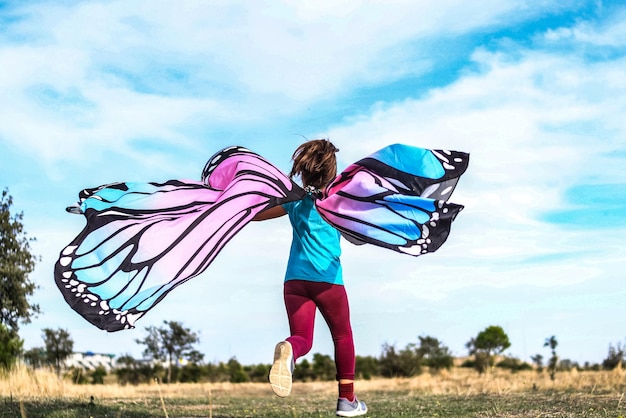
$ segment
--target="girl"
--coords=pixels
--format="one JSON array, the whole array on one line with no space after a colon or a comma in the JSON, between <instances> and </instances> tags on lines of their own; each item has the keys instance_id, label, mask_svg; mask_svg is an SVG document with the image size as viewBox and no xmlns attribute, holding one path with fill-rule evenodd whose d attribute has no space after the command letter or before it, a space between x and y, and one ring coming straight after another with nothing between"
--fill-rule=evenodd
<instances>
[{"instance_id":1,"label":"girl","mask_svg":"<svg viewBox=\"0 0 626 418\"><path fill-rule=\"evenodd\" d=\"M292 374L295 361L309 352L312 346L315 314L318 308L329 327L334 342L339 394L336 412L339 416L353 417L365 414L367 410L365 403L358 400L354 394L355 354L347 296L343 283L340 259L340 233L322 219L315 207L314 201L319 195L321 190L336 177L337 169L335 153L339 151L330 141L322 139L308 141L297 148L292 157L293 165L289 176L293 178L299 175L307 195L301 200L270 208L253 218L258 221L275 218L288 214L293 230L293 236L284 285L284 296L291 336L276 345L273 364L268 378L275 394L283 398L290 394L292 386Z\"/></svg>"}]
</instances>

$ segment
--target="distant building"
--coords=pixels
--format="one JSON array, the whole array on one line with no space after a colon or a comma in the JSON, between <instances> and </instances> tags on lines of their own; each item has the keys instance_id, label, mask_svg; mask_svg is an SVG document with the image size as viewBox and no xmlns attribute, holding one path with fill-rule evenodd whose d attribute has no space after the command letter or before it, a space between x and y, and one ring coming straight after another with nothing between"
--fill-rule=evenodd
<instances>
[{"instance_id":1,"label":"distant building","mask_svg":"<svg viewBox=\"0 0 626 418\"><path fill-rule=\"evenodd\" d=\"M114 362L115 355L89 352L77 352L71 354L64 362L66 368L74 367L81 368L85 370L94 370L98 367L101 366L108 372L115 368L115 360Z\"/></svg>"}]
</instances>

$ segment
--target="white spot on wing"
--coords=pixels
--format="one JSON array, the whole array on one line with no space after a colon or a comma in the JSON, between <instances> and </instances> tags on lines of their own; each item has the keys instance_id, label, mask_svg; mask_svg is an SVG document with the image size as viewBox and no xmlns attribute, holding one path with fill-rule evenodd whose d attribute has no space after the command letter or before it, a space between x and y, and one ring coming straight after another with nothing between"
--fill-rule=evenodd
<instances>
[{"instance_id":1,"label":"white spot on wing","mask_svg":"<svg viewBox=\"0 0 626 418\"><path fill-rule=\"evenodd\" d=\"M62 252L63 255L69 255L73 253L77 247L78 246L67 246Z\"/></svg>"}]
</instances>

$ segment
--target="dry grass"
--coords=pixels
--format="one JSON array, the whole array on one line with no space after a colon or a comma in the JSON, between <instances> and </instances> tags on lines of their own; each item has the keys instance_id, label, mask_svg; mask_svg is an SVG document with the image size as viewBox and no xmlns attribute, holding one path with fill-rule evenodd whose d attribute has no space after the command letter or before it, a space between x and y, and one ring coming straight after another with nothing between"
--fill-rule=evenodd
<instances>
[{"instance_id":1,"label":"dry grass","mask_svg":"<svg viewBox=\"0 0 626 418\"><path fill-rule=\"evenodd\" d=\"M244 417L261 416L271 418L290 416L302 418L334 417L333 402L337 391L335 382L295 383L291 398L285 399L273 396L269 385L264 383L208 383L163 385L156 383L134 386L121 386L113 382L102 385L77 385L68 380L59 380L51 370L32 370L22 366L9 373L0 374L0 417L45 418L113 417L128 418L167 417ZM471 369L454 368L450 371L433 375L426 373L413 378L362 380L356 382L356 392L366 400L372 411L384 411L384 416L392 418L411 416L443 416L453 418L484 417L501 417L532 418L541 417L612 418L626 416L626 373L620 369L612 372L559 372L555 381L551 381L548 375L529 371L513 374L507 371L495 369L481 376Z\"/></svg>"},{"instance_id":2,"label":"dry grass","mask_svg":"<svg viewBox=\"0 0 626 418\"><path fill-rule=\"evenodd\" d=\"M579 372L575 370L568 372L557 373L556 380L552 381L547 373L538 373L534 371L526 371L515 373L503 370L495 369L481 376L471 369L455 368L450 371L444 371L434 375L427 373L408 379L388 379L357 382L360 388L368 390L375 390L382 385L398 390L405 389L415 393L434 395L460 395L467 396L477 394L494 394L499 395L511 393L521 393L538 390L567 391L586 393L623 393L626 388L626 374L623 370L605 371L596 372L588 371Z\"/></svg>"},{"instance_id":3,"label":"dry grass","mask_svg":"<svg viewBox=\"0 0 626 418\"><path fill-rule=\"evenodd\" d=\"M497 394L522 393L537 390L567 391L589 394L622 394L626 389L626 372L621 369L610 371L557 372L556 381L551 381L547 373L540 374L533 371L526 371L513 374L504 370L495 369L481 376L471 369L454 368L434 375L427 373L411 378L361 380L356 382L357 392L394 391L402 390L417 394L469 396L479 394ZM59 379L52 370L32 370L24 366L19 366L9 373L0 374L0 394L20 399L67 398L95 397L100 399L123 398L127 399L148 397L157 398L163 396L167 398L206 397L216 394L226 394L235 390L240 395L255 395L272 394L268 384L260 383L180 383L168 385L155 382L151 384L121 386L116 383L100 385L77 385L68 380ZM336 382L320 382L302 383L296 382L293 389L295 393L335 394Z\"/></svg>"}]
</instances>

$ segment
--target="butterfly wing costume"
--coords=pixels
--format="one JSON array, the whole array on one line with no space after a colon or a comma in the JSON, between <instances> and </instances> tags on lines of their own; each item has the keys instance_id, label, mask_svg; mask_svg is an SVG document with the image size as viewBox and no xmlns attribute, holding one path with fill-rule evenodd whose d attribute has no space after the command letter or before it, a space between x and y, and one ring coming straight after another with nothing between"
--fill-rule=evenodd
<instances>
[{"instance_id":1,"label":"butterfly wing costume","mask_svg":"<svg viewBox=\"0 0 626 418\"><path fill-rule=\"evenodd\" d=\"M326 189L323 198L318 201L316 206L324 219L340 231L347 240L357 245L368 243L415 256L437 250L446 240L449 234L451 223L464 206L447 202L459 179L468 167L469 154L455 151L428 150L395 143L347 167Z\"/></svg>"},{"instance_id":2,"label":"butterfly wing costume","mask_svg":"<svg viewBox=\"0 0 626 418\"><path fill-rule=\"evenodd\" d=\"M300 199L307 193L278 169L259 155L242 147L228 147L215 154L204 167L202 181L172 180L161 183L114 183L80 191L78 203L67 211L85 215L87 224L75 239L62 250L54 270L55 281L69 306L97 327L111 332L134 327L135 322L176 287L206 270L225 245L257 214L274 206ZM447 202L459 178L467 168L470 156L463 152L430 150L398 144L387 147L349 166L322 193L315 204L323 218L340 231L347 240L356 244L368 243L415 256L437 250L447 240L452 222L463 206Z\"/></svg>"}]
</instances>

